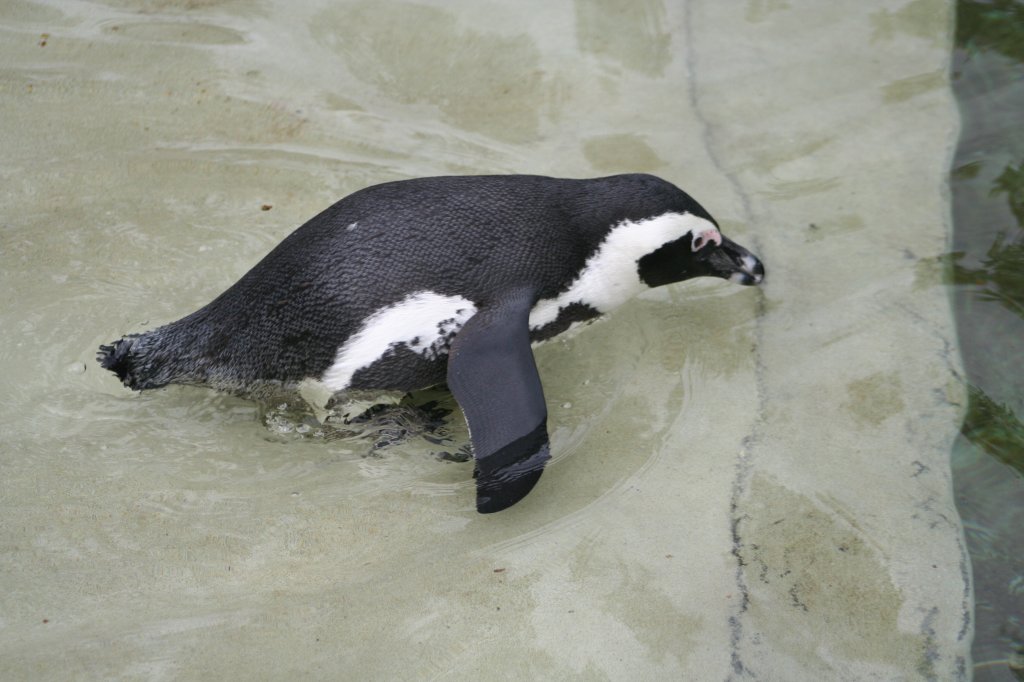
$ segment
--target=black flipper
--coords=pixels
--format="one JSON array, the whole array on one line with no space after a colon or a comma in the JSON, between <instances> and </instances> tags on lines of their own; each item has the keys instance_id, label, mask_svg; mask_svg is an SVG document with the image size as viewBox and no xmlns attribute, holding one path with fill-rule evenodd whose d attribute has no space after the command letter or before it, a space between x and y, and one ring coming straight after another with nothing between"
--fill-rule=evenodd
<instances>
[{"instance_id":1,"label":"black flipper","mask_svg":"<svg viewBox=\"0 0 1024 682\"><path fill-rule=\"evenodd\" d=\"M481 513L492 513L508 508L523 498L536 484L550 455L546 425L547 412L542 387L530 345L528 317L532 303L532 291L523 289L511 292L476 313L459 332L451 345L447 373L448 385L464 412L468 423L477 467L477 510Z\"/></svg>"}]
</instances>

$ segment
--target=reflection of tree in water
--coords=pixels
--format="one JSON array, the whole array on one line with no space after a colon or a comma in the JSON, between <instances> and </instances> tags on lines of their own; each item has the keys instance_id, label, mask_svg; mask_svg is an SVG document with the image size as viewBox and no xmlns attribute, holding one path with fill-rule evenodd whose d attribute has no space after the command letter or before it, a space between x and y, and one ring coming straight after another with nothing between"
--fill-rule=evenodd
<instances>
[{"instance_id":1,"label":"reflection of tree in water","mask_svg":"<svg viewBox=\"0 0 1024 682\"><path fill-rule=\"evenodd\" d=\"M997 459L1024 475L1024 424L1007 405L998 403L976 386L968 386L968 411L961 429L965 437Z\"/></svg>"},{"instance_id":2,"label":"reflection of tree in water","mask_svg":"<svg viewBox=\"0 0 1024 682\"><path fill-rule=\"evenodd\" d=\"M1010 208L1017 220L1019 226L1024 227L1024 161L1016 167L1007 165L1002 173L995 181L995 185L990 193L994 196L1004 194L1008 195L1008 200Z\"/></svg>"},{"instance_id":3,"label":"reflection of tree in water","mask_svg":"<svg viewBox=\"0 0 1024 682\"><path fill-rule=\"evenodd\" d=\"M963 257L962 253L952 254L950 265L950 283L956 285L971 285L985 287L976 294L980 299L998 302L1016 314L1024 317L1024 241L1006 242L1005 235L1001 235L990 247L979 268L971 268L961 265L957 261Z\"/></svg>"},{"instance_id":4,"label":"reflection of tree in water","mask_svg":"<svg viewBox=\"0 0 1024 682\"><path fill-rule=\"evenodd\" d=\"M1017 315L1024 317L1024 239L1008 240L1004 231L989 248L979 268L965 267L957 262L963 257L963 253L952 254L949 264L950 284L983 287L975 294L978 299L997 302ZM1024 425L1011 408L992 399L980 388L970 385L968 389L969 401L968 412L961 430L967 438L996 458L1024 475ZM1024 162L1017 166L1008 165L996 179L990 192L990 196L1006 195L1012 212L1019 226L1024 227ZM1020 8L1024 17L1024 4Z\"/></svg>"},{"instance_id":5,"label":"reflection of tree in water","mask_svg":"<svg viewBox=\"0 0 1024 682\"><path fill-rule=\"evenodd\" d=\"M1017 0L994 0L982 2L974 0L962 0L958 3L955 41L957 46L970 52L984 49L995 50L1014 60L1024 62L1024 4Z\"/></svg>"},{"instance_id":6,"label":"reflection of tree in water","mask_svg":"<svg viewBox=\"0 0 1024 682\"><path fill-rule=\"evenodd\" d=\"M980 268L969 268L957 263L965 255L961 253L951 254L949 265L950 284L984 286L983 290L977 293L979 299L997 301L1016 314L1024 318L1024 161L1016 166L1008 164L994 181L989 193L993 198L1005 194L1011 211L1017 222L1017 236L1007 241L1007 232L1003 231L989 248ZM974 177L981 165L972 162L954 172L954 179ZM1024 26L1022 26L1020 49L1024 52ZM1024 3L1019 6L1022 23L1024 23Z\"/></svg>"},{"instance_id":7,"label":"reflection of tree in water","mask_svg":"<svg viewBox=\"0 0 1024 682\"><path fill-rule=\"evenodd\" d=\"M969 405L961 433L974 445L961 450L964 464L957 470L954 481L974 569L976 604L976 635L972 651L975 660L974 677L980 681L1024 680L1024 566L1021 549L1024 490L1024 413L1020 409L1021 363L1017 334L1024 315L1024 142L1024 130L1019 123L1024 84L1019 75L1024 67L1024 0L959 0L956 4L956 20L953 86L964 118L953 178L957 241L970 251L969 266L963 253L950 254L946 262L948 282L956 286L957 320L965 361L987 371L967 375ZM978 175L986 165L993 170L1007 163L1000 174L987 182L988 198ZM999 203L1007 200L1012 218Z\"/></svg>"}]
</instances>

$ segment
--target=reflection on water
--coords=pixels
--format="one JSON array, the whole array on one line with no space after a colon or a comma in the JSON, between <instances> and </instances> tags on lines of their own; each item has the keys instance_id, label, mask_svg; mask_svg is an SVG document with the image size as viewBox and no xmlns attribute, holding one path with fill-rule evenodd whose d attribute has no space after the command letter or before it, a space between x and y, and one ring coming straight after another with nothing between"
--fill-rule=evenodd
<instances>
[{"instance_id":1,"label":"reflection on water","mask_svg":"<svg viewBox=\"0 0 1024 682\"><path fill-rule=\"evenodd\" d=\"M1024 424L1008 406L994 401L980 389L970 385L968 412L962 428L963 435L975 445L980 447L993 457L1024 475Z\"/></svg>"},{"instance_id":2,"label":"reflection on water","mask_svg":"<svg viewBox=\"0 0 1024 682\"><path fill-rule=\"evenodd\" d=\"M956 496L973 562L976 599L976 631L973 653L977 681L1024 679L1024 498L1024 314L1024 130L1019 126L1024 105L1024 82L1019 78L1024 59L1024 3L1019 0L961 0L958 5L957 46L953 84L960 103L963 127L952 176L955 225L954 250L948 272L953 286L960 340L969 385L967 414L954 450Z\"/></svg>"},{"instance_id":3,"label":"reflection on water","mask_svg":"<svg viewBox=\"0 0 1024 682\"><path fill-rule=\"evenodd\" d=\"M985 254L978 268L959 265L958 258L961 254L953 254L952 265L950 275L952 284L967 287L975 287L973 300L996 301L1013 313L1024 317L1024 242L1016 243L1006 243L1006 232L998 235ZM1024 196L1024 173L1017 181L1017 192ZM996 183L990 195L995 197L1004 190ZM1017 216L1018 222L1024 226L1024 212Z\"/></svg>"}]
</instances>

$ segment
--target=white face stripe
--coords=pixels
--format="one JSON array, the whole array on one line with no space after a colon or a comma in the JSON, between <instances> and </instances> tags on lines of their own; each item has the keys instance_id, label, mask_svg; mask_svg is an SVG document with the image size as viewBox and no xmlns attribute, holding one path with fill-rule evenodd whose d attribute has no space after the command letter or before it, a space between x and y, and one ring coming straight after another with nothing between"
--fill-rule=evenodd
<instances>
[{"instance_id":1,"label":"white face stripe","mask_svg":"<svg viewBox=\"0 0 1024 682\"><path fill-rule=\"evenodd\" d=\"M711 231L721 239L717 229L710 221L688 213L666 213L655 217L637 222L623 221L611 229L597 250L587 261L584 268L566 291L554 298L538 301L531 311L529 321L531 329L538 329L555 320L559 310L574 302L587 304L602 313L606 313L649 287L640 280L637 264L640 258L655 251L663 245L676 240L687 234L704 235L706 240L712 240Z\"/></svg>"},{"instance_id":2,"label":"white face stripe","mask_svg":"<svg viewBox=\"0 0 1024 682\"><path fill-rule=\"evenodd\" d=\"M468 300L458 296L445 296L429 291L412 293L401 301L378 311L366 318L359 329L338 350L333 364L320 379L333 393L346 389L357 371L372 364L394 346L402 344L430 360L448 352L444 342L449 335L457 331L476 313L476 307Z\"/></svg>"}]
</instances>

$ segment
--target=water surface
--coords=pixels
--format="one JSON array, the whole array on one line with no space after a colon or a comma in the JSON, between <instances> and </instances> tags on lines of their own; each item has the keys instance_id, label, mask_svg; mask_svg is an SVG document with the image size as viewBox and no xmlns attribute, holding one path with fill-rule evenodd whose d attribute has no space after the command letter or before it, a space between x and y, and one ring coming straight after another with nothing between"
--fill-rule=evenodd
<instances>
[{"instance_id":1,"label":"water surface","mask_svg":"<svg viewBox=\"0 0 1024 682\"><path fill-rule=\"evenodd\" d=\"M956 121L946 82L951 5L936 0L868 3L840 10L812 2L463 3L419 2L66 2L14 0L0 10L2 264L0 505L0 669L9 679L279 677L614 679L638 678L947 679L968 676L972 620L968 563L950 490L949 451L965 401L940 269L950 229L943 186ZM698 282L651 292L573 337L536 352L549 406L554 461L531 496L505 513L476 515L470 462L447 461L421 436L381 450L365 439L285 438L262 423L259 405L190 387L132 395L92 362L98 344L178 318L223 291L299 223L350 191L381 181L442 173L528 172L581 177L624 171L654 171L693 193L736 239L763 255L771 278L762 290Z\"/></svg>"}]
</instances>

